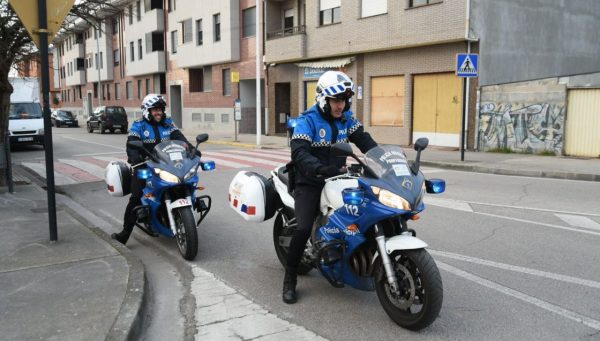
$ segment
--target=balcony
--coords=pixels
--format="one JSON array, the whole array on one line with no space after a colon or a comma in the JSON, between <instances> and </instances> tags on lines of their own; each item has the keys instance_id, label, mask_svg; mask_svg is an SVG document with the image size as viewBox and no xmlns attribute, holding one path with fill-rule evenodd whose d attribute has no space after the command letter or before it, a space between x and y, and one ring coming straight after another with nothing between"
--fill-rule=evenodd
<instances>
[{"instance_id":1,"label":"balcony","mask_svg":"<svg viewBox=\"0 0 600 341\"><path fill-rule=\"evenodd\" d=\"M164 73L166 69L165 64L165 51L156 51L144 54L142 60L128 61L127 64L127 70L126 72L128 76L138 76L159 73Z\"/></svg>"},{"instance_id":2,"label":"balcony","mask_svg":"<svg viewBox=\"0 0 600 341\"><path fill-rule=\"evenodd\" d=\"M305 26L303 25L269 32L268 31L265 52L266 52L265 59L266 62L283 62L293 60L302 59L306 57L306 41Z\"/></svg>"},{"instance_id":3,"label":"balcony","mask_svg":"<svg viewBox=\"0 0 600 341\"><path fill-rule=\"evenodd\" d=\"M66 86L70 86L85 85L86 83L86 72L83 70L79 71L75 71L71 76L67 76L65 82Z\"/></svg>"}]
</instances>

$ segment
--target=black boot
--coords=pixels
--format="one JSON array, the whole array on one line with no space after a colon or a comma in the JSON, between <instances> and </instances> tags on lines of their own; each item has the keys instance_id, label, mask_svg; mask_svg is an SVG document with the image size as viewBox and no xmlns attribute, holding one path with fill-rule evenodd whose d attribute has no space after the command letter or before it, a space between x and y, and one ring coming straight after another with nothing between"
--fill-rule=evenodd
<instances>
[{"instance_id":1,"label":"black boot","mask_svg":"<svg viewBox=\"0 0 600 341\"><path fill-rule=\"evenodd\" d=\"M287 267L286 269L283 286L283 290L282 297L284 302L288 304L292 304L297 302L296 286L297 282L297 268Z\"/></svg>"},{"instance_id":2,"label":"black boot","mask_svg":"<svg viewBox=\"0 0 600 341\"><path fill-rule=\"evenodd\" d=\"M130 227L124 226L122 231L118 233L115 233L111 234L111 238L118 241L119 242L124 245L126 244L132 232L133 228L133 226Z\"/></svg>"}]
</instances>

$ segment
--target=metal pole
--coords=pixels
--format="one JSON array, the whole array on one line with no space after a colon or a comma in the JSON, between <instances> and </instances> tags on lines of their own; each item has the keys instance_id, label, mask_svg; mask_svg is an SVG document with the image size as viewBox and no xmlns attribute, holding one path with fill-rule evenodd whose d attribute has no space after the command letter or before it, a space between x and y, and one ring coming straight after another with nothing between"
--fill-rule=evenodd
<instances>
[{"instance_id":1,"label":"metal pole","mask_svg":"<svg viewBox=\"0 0 600 341\"><path fill-rule=\"evenodd\" d=\"M465 137L463 140L464 150L467 146L465 145L466 141L466 136L468 135L468 128L469 126L468 121L469 113L470 91L470 77L466 77L466 84L465 89L466 87L465 102L465 121L463 129L463 134ZM471 45L470 41L467 41L467 53L470 54L471 52L470 44Z\"/></svg>"},{"instance_id":2,"label":"metal pole","mask_svg":"<svg viewBox=\"0 0 600 341\"><path fill-rule=\"evenodd\" d=\"M57 241L57 220L56 213L55 190L53 159L53 151L52 132L50 116L49 97L49 90L50 86L49 81L48 41L46 0L38 0L39 28L41 69L44 127L44 141L45 149L46 171L47 192L50 241Z\"/></svg>"},{"instance_id":3,"label":"metal pole","mask_svg":"<svg viewBox=\"0 0 600 341\"><path fill-rule=\"evenodd\" d=\"M260 6L261 0L256 0L256 30L255 37L256 45L255 43L256 65L256 145L259 146L261 145L261 90L260 85L261 81L260 74L260 61L261 57L260 42Z\"/></svg>"},{"instance_id":4,"label":"metal pole","mask_svg":"<svg viewBox=\"0 0 600 341\"><path fill-rule=\"evenodd\" d=\"M7 176L9 191L9 193L14 193L14 183L12 173L12 161L11 156L9 131L7 129L5 136L6 136L5 147L5 151L7 166L6 168L7 172Z\"/></svg>"},{"instance_id":5,"label":"metal pole","mask_svg":"<svg viewBox=\"0 0 600 341\"><path fill-rule=\"evenodd\" d=\"M465 133L466 113L465 114L466 104L465 94L463 94L463 108L461 130L461 142L460 146L461 156L461 161L464 161L464 153ZM463 90L466 94L466 91L467 77L463 77Z\"/></svg>"}]
</instances>

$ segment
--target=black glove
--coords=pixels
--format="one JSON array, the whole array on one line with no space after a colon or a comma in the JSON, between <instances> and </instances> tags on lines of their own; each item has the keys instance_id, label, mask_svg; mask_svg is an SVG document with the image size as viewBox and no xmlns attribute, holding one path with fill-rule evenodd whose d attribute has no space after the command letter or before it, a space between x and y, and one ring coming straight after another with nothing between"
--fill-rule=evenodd
<instances>
[{"instance_id":1,"label":"black glove","mask_svg":"<svg viewBox=\"0 0 600 341\"><path fill-rule=\"evenodd\" d=\"M317 167L317 174L326 177L331 177L343 174L345 172L343 172L334 165L326 165L322 166Z\"/></svg>"}]
</instances>

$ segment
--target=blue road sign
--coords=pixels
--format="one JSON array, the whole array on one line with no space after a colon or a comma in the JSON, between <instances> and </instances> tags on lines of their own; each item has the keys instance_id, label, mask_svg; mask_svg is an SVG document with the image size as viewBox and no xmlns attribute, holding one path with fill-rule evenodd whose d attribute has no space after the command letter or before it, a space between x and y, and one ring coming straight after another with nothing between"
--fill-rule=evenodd
<instances>
[{"instance_id":1,"label":"blue road sign","mask_svg":"<svg viewBox=\"0 0 600 341\"><path fill-rule=\"evenodd\" d=\"M478 77L478 54L457 54L456 75L460 77Z\"/></svg>"}]
</instances>

